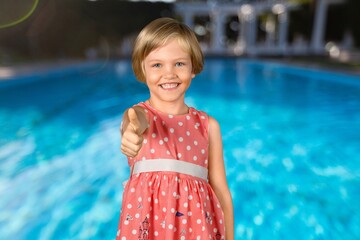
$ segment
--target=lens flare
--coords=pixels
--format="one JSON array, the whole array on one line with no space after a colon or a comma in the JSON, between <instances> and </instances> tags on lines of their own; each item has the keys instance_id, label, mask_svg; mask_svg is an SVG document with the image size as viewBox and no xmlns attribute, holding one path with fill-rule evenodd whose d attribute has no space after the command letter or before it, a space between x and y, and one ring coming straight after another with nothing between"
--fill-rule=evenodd
<instances>
[{"instance_id":1,"label":"lens flare","mask_svg":"<svg viewBox=\"0 0 360 240\"><path fill-rule=\"evenodd\" d=\"M39 0L34 0L34 1L31 7L27 13L19 18L13 21L8 22L3 24L1 22L0 25L0 29L5 28L11 27L16 25L24 21L31 16L37 7L39 2Z\"/></svg>"}]
</instances>

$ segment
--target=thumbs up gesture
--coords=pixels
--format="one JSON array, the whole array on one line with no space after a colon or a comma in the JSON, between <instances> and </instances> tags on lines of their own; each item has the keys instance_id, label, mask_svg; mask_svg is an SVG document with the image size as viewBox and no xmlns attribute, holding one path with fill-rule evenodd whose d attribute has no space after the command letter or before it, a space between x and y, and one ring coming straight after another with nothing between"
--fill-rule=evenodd
<instances>
[{"instance_id":1,"label":"thumbs up gesture","mask_svg":"<svg viewBox=\"0 0 360 240\"><path fill-rule=\"evenodd\" d=\"M143 141L143 137L142 135L148 126L148 124L145 113L142 109L129 108L124 114L123 123L122 133L121 148L122 153L128 157L135 157L141 149Z\"/></svg>"}]
</instances>

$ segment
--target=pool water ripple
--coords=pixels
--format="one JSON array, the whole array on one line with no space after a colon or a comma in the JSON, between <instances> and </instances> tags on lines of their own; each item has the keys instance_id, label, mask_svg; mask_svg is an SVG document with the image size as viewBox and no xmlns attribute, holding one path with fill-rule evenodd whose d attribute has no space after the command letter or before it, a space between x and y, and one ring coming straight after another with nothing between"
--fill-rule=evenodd
<instances>
[{"instance_id":1,"label":"pool water ripple","mask_svg":"<svg viewBox=\"0 0 360 240\"><path fill-rule=\"evenodd\" d=\"M360 239L360 206L358 202L360 178L360 160L358 153L360 142L360 78L355 76L289 66L269 62L214 58L206 60L205 71L195 78L185 100L190 105L207 112L220 122L222 129L227 176L234 202L236 239L290 239L339 239ZM120 153L119 126L122 112L129 106L148 98L146 86L135 81L129 61L110 62L102 71L92 71L87 68L69 71L62 76L57 68L55 80L51 78L51 71L39 78L22 76L18 85L15 79L0 86L0 239L114 239L122 196L122 182L128 178L127 160Z\"/></svg>"}]
</instances>

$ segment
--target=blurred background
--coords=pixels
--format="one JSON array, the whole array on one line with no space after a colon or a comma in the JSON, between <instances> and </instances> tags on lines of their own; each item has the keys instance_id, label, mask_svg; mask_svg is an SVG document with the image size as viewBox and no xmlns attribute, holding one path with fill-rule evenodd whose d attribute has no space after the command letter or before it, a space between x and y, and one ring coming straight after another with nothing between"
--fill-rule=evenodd
<instances>
[{"instance_id":1,"label":"blurred background","mask_svg":"<svg viewBox=\"0 0 360 240\"><path fill-rule=\"evenodd\" d=\"M123 190L122 184L129 176L127 160L119 151L120 140L119 127L125 109L150 97L146 85L137 81L132 71L130 58L134 40L141 29L152 20L159 17L173 17L185 23L195 31L206 57L204 71L195 78L186 96L187 104L208 113L219 121L222 130L227 177L234 201L236 239L347 239L351 240L360 239L360 160L359 156L360 136L360 0L174 0L154 1L96 0L0 0L0 239L52 240L56 239L93 240L112 239L116 236Z\"/></svg>"},{"instance_id":2,"label":"blurred background","mask_svg":"<svg viewBox=\"0 0 360 240\"><path fill-rule=\"evenodd\" d=\"M360 31L358 25L360 21L359 11L360 3L356 0L202 0L188 1L184 0L150 1L102 0L79 0L75 1L67 0L2 0L0 14L0 64L4 66L27 62L40 61L49 61L63 59L94 59L128 57L131 53L132 42L141 28L154 18L167 16L176 18L184 22L194 29L206 54L211 55L248 56L254 57L269 56L274 57L329 56L342 62L359 61Z\"/></svg>"}]
</instances>

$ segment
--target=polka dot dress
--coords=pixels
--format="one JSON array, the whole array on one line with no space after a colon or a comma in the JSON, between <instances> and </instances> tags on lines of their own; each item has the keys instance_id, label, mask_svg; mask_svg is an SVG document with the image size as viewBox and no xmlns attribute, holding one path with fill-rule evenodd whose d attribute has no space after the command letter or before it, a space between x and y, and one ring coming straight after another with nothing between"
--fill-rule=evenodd
<instances>
[{"instance_id":1,"label":"polka dot dress","mask_svg":"<svg viewBox=\"0 0 360 240\"><path fill-rule=\"evenodd\" d=\"M121 215L116 240L149 240L153 239L166 240L213 240L224 239L225 228L223 214L219 201L207 181L198 177L173 171L157 171L153 172L144 172L132 175L126 185L124 190ZM136 157L128 159L130 167L137 161L150 161L156 159L168 159L188 162L208 168L208 117L204 112L198 111L193 108L189 108L189 113L184 115L171 115L159 112L146 103L137 104L143 107L148 116L150 126L144 134L144 140L142 148Z\"/></svg>"}]
</instances>

